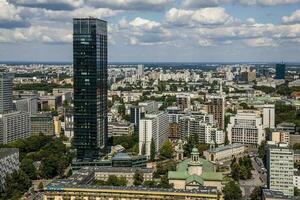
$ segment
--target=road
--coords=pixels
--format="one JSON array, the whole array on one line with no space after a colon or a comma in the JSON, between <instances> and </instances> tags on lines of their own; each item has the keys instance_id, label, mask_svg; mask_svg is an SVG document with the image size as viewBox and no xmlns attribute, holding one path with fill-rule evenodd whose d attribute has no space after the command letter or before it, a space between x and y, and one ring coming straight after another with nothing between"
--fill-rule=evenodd
<instances>
[{"instance_id":1,"label":"road","mask_svg":"<svg viewBox=\"0 0 300 200\"><path fill-rule=\"evenodd\" d=\"M260 168L264 168L264 166L260 158L254 159L254 157L251 159L254 170L252 170L252 179L248 180L240 180L239 182L244 195L246 199L248 198L253 190L256 186L262 186L266 185L267 177L266 178L266 173L262 173L262 169Z\"/></svg>"}]
</instances>

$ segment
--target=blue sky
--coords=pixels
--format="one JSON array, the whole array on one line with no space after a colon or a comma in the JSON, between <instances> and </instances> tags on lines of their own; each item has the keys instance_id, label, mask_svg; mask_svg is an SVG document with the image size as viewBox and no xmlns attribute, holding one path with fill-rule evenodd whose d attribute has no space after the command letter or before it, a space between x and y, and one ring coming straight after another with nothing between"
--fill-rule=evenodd
<instances>
[{"instance_id":1,"label":"blue sky","mask_svg":"<svg viewBox=\"0 0 300 200\"><path fill-rule=\"evenodd\" d=\"M53 62L72 61L72 18L92 16L107 20L109 25L109 62L131 61L136 62L223 62L277 62L281 61L292 62L300 62L300 0L0 0L0 61L48 61Z\"/></svg>"}]
</instances>

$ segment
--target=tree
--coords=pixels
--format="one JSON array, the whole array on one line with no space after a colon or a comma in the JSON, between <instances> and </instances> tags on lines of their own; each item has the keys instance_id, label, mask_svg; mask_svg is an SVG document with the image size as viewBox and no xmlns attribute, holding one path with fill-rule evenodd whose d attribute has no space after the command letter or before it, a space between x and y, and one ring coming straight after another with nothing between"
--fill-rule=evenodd
<instances>
[{"instance_id":1,"label":"tree","mask_svg":"<svg viewBox=\"0 0 300 200\"><path fill-rule=\"evenodd\" d=\"M133 178L134 178L134 183L132 183L136 186L142 185L144 181L144 177L142 172L138 171L136 171Z\"/></svg>"},{"instance_id":2,"label":"tree","mask_svg":"<svg viewBox=\"0 0 300 200\"><path fill-rule=\"evenodd\" d=\"M294 196L300 196L300 192L298 188L296 187L294 187Z\"/></svg>"},{"instance_id":3,"label":"tree","mask_svg":"<svg viewBox=\"0 0 300 200\"><path fill-rule=\"evenodd\" d=\"M200 156L202 156L204 151L208 150L209 149L209 145L207 144L200 144L196 147L198 147L198 149Z\"/></svg>"},{"instance_id":4,"label":"tree","mask_svg":"<svg viewBox=\"0 0 300 200\"><path fill-rule=\"evenodd\" d=\"M152 180L150 181L144 181L143 185L144 187L153 188L157 187L156 182Z\"/></svg>"},{"instance_id":5,"label":"tree","mask_svg":"<svg viewBox=\"0 0 300 200\"><path fill-rule=\"evenodd\" d=\"M261 200L262 194L262 190L261 186L259 186L255 187L255 188L252 192L250 196L250 199L253 200Z\"/></svg>"},{"instance_id":6,"label":"tree","mask_svg":"<svg viewBox=\"0 0 300 200\"><path fill-rule=\"evenodd\" d=\"M154 140L152 138L151 142L150 151L150 161L152 161L152 163L155 159L156 152Z\"/></svg>"},{"instance_id":7,"label":"tree","mask_svg":"<svg viewBox=\"0 0 300 200\"><path fill-rule=\"evenodd\" d=\"M10 175L7 176L5 181L4 198L5 199L19 199L22 194L28 190L31 186L31 181L27 175L21 170L17 171L15 171Z\"/></svg>"},{"instance_id":8,"label":"tree","mask_svg":"<svg viewBox=\"0 0 300 200\"><path fill-rule=\"evenodd\" d=\"M161 157L169 159L173 157L173 151L174 153L171 141L168 140L164 142L160 150L160 155Z\"/></svg>"},{"instance_id":9,"label":"tree","mask_svg":"<svg viewBox=\"0 0 300 200\"><path fill-rule=\"evenodd\" d=\"M44 187L43 182L39 182L38 187L39 190L43 190Z\"/></svg>"},{"instance_id":10,"label":"tree","mask_svg":"<svg viewBox=\"0 0 300 200\"><path fill-rule=\"evenodd\" d=\"M236 181L238 181L240 177L240 171L238 163L236 163L236 162L232 164L231 167L231 174L232 178Z\"/></svg>"},{"instance_id":11,"label":"tree","mask_svg":"<svg viewBox=\"0 0 300 200\"><path fill-rule=\"evenodd\" d=\"M164 174L161 178L160 182L158 186L162 188L170 188L173 186L169 184L169 179L168 181L167 173L165 176Z\"/></svg>"},{"instance_id":12,"label":"tree","mask_svg":"<svg viewBox=\"0 0 300 200\"><path fill-rule=\"evenodd\" d=\"M118 177L114 175L110 175L107 180L106 183L106 185L113 186L125 186L127 185L127 181L125 177L122 177L118 178Z\"/></svg>"},{"instance_id":13,"label":"tree","mask_svg":"<svg viewBox=\"0 0 300 200\"><path fill-rule=\"evenodd\" d=\"M258 154L260 158L264 161L265 161L266 155L266 141L262 141L260 146L258 148Z\"/></svg>"},{"instance_id":14,"label":"tree","mask_svg":"<svg viewBox=\"0 0 300 200\"><path fill-rule=\"evenodd\" d=\"M223 189L224 199L227 200L241 200L242 198L242 192L238 184L237 184L233 181L231 181L227 183Z\"/></svg>"},{"instance_id":15,"label":"tree","mask_svg":"<svg viewBox=\"0 0 300 200\"><path fill-rule=\"evenodd\" d=\"M28 158L24 158L21 162L20 166L21 170L23 170L28 176L31 180L36 179L37 175L35 166L33 164L33 160Z\"/></svg>"},{"instance_id":16,"label":"tree","mask_svg":"<svg viewBox=\"0 0 300 200\"><path fill-rule=\"evenodd\" d=\"M119 105L118 110L118 112L122 117L126 115L125 114L126 108L124 104L120 104L122 105Z\"/></svg>"}]
</instances>

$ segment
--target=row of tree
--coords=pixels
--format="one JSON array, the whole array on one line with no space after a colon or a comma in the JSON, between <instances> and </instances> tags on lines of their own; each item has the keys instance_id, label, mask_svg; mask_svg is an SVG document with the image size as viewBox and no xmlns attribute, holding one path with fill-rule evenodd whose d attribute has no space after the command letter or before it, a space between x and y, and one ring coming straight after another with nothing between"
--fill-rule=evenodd
<instances>
[{"instance_id":1,"label":"row of tree","mask_svg":"<svg viewBox=\"0 0 300 200\"><path fill-rule=\"evenodd\" d=\"M236 157L235 159L234 157L230 166L231 168L231 172L232 178L236 181L241 180L239 179L245 180L250 179L252 178L252 174L251 170L253 170L253 168L250 156L246 156L242 158L241 158L237 161Z\"/></svg>"}]
</instances>

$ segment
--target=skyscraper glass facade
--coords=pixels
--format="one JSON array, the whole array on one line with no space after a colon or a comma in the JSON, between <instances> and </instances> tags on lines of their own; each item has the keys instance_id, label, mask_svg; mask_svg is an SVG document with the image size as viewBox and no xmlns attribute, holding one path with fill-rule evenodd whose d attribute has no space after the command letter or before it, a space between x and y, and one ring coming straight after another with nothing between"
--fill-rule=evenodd
<instances>
[{"instance_id":1,"label":"skyscraper glass facade","mask_svg":"<svg viewBox=\"0 0 300 200\"><path fill-rule=\"evenodd\" d=\"M274 78L279 79L285 79L285 73L286 65L282 63L283 64L276 64L276 77Z\"/></svg>"},{"instance_id":2,"label":"skyscraper glass facade","mask_svg":"<svg viewBox=\"0 0 300 200\"><path fill-rule=\"evenodd\" d=\"M77 160L93 160L98 159L100 150L106 146L107 142L107 61L107 23L108 22L93 18L85 18L81 19L73 19L73 54L74 76L74 143L77 153Z\"/></svg>"}]
</instances>

